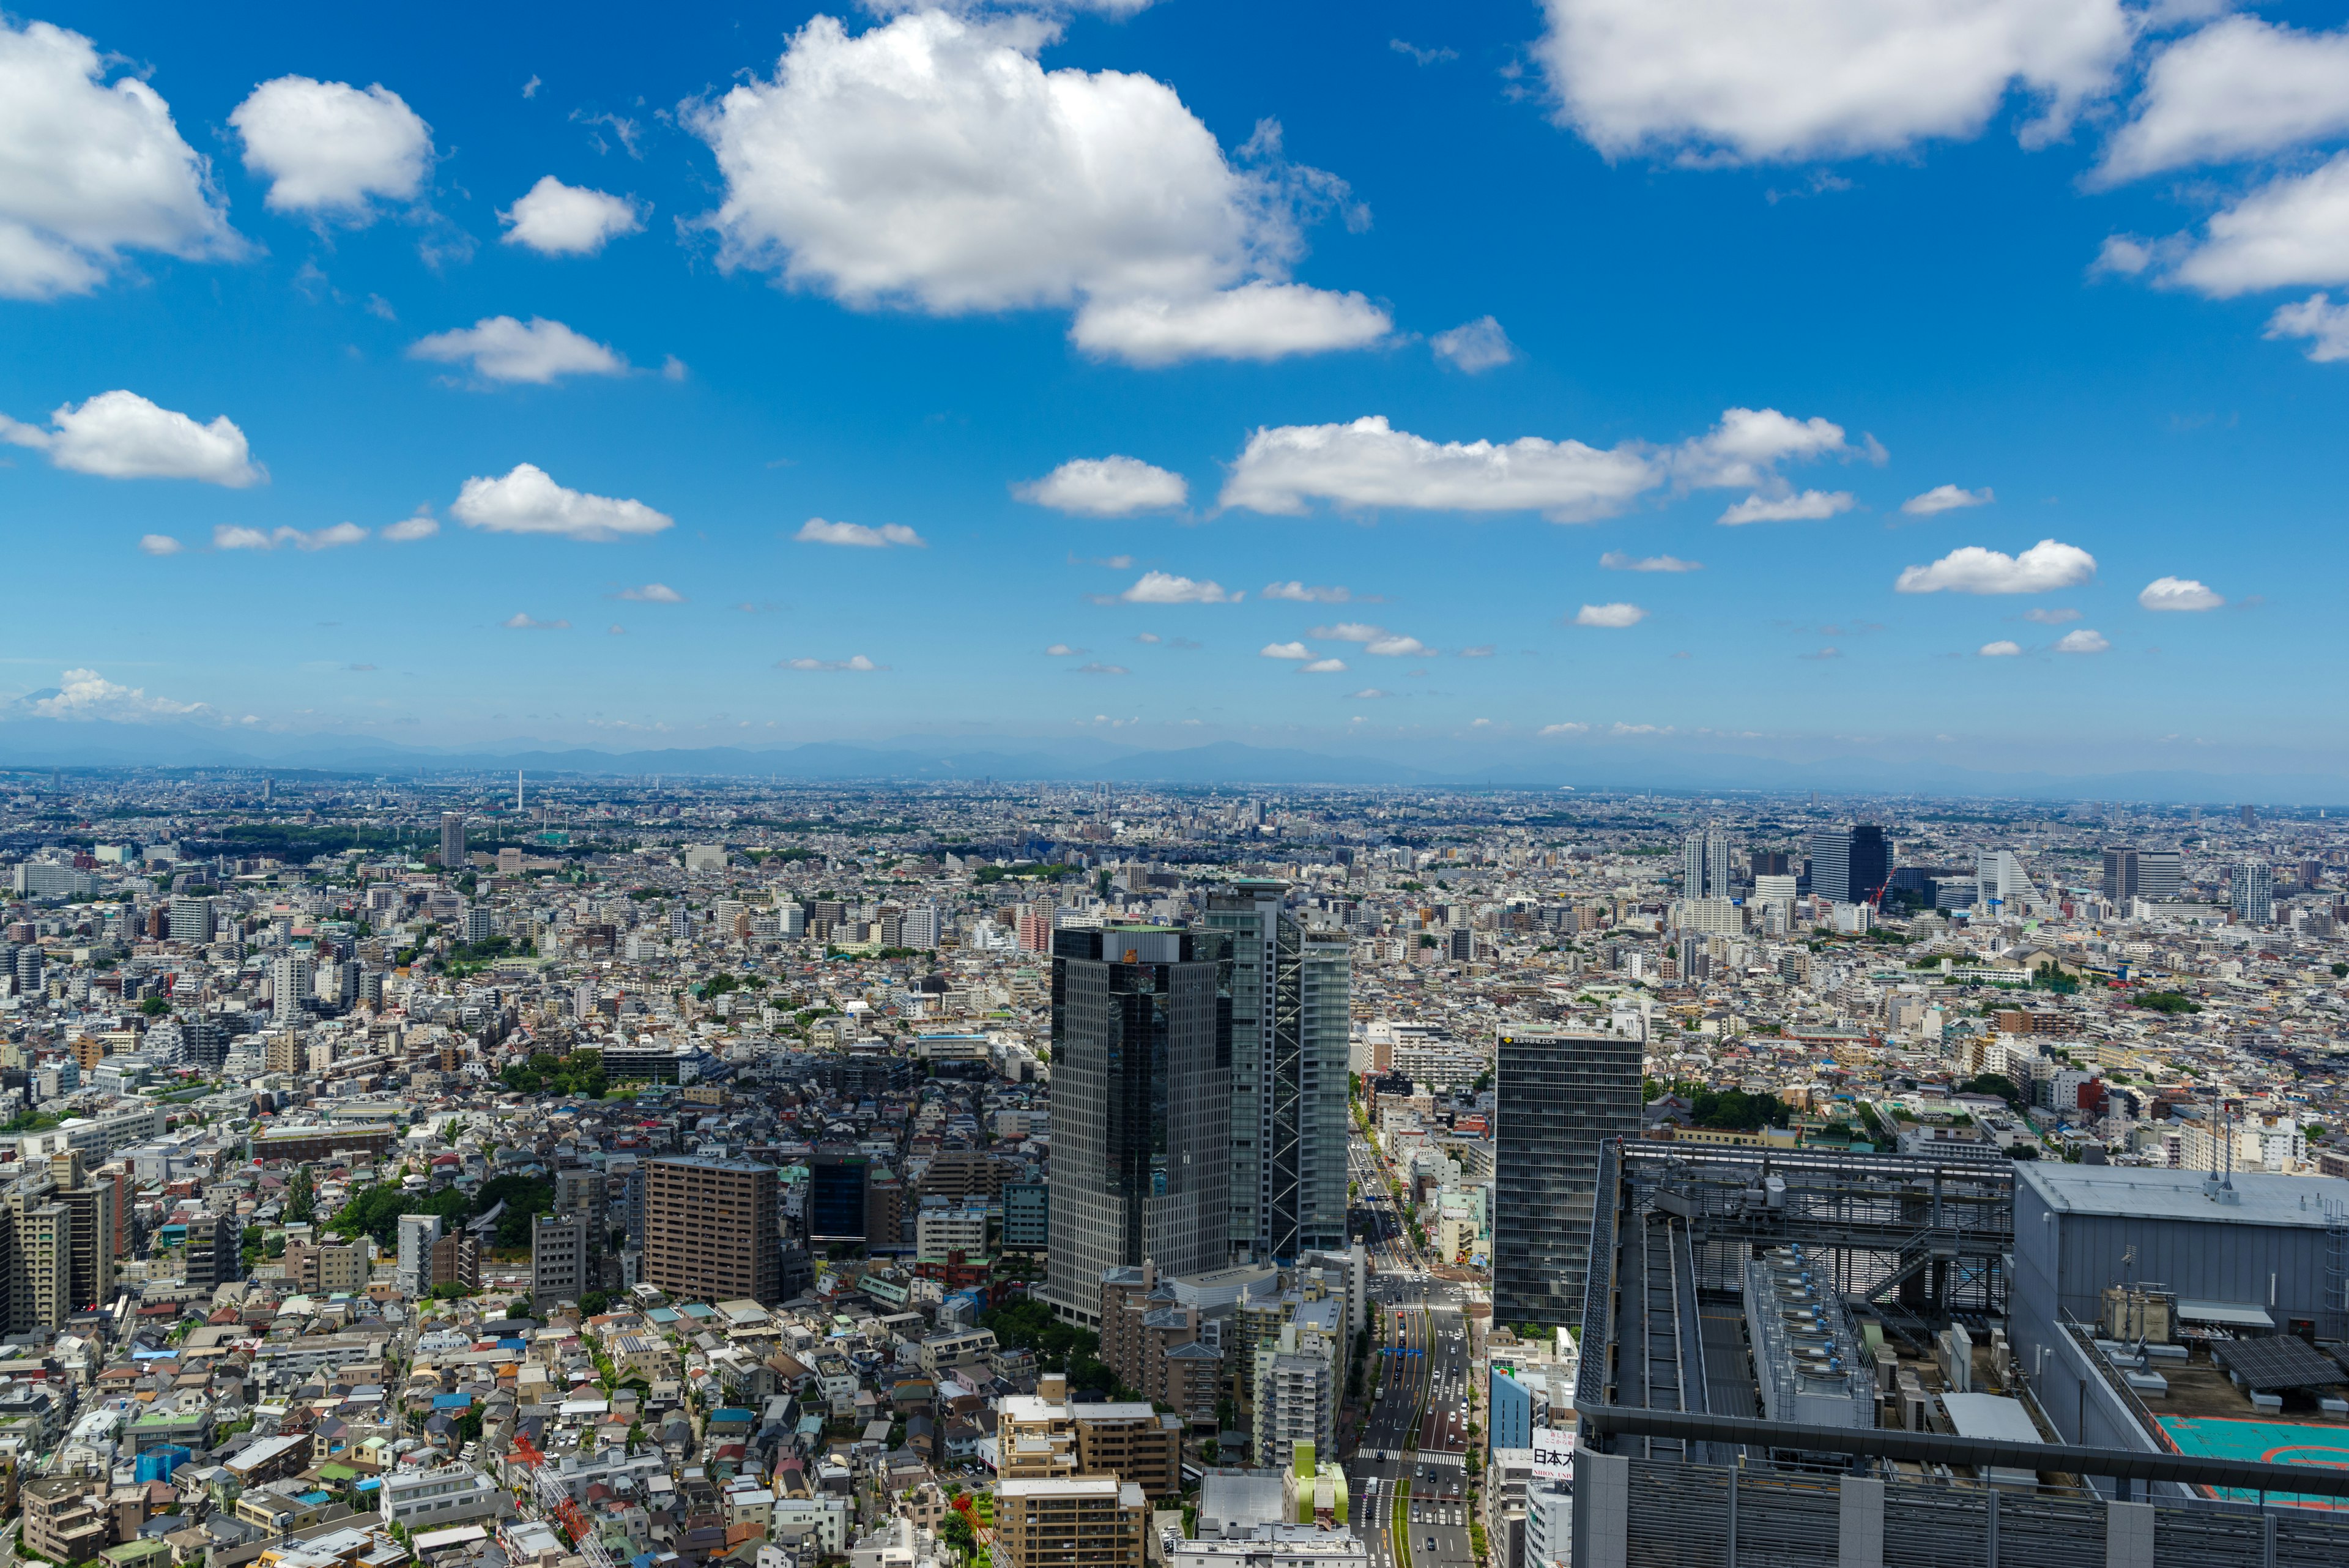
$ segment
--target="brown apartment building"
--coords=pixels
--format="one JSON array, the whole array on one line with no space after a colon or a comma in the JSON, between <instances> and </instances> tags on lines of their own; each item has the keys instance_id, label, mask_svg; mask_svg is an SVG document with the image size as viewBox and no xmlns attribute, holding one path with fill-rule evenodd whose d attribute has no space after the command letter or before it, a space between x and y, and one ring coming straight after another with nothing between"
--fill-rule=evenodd
<instances>
[{"instance_id":1,"label":"brown apartment building","mask_svg":"<svg viewBox=\"0 0 2349 1568\"><path fill-rule=\"evenodd\" d=\"M1111 1477L1004 1480L997 1484L997 1548L1008 1568L1143 1568L1148 1503L1140 1486Z\"/></svg>"},{"instance_id":2,"label":"brown apartment building","mask_svg":"<svg viewBox=\"0 0 2349 1568\"><path fill-rule=\"evenodd\" d=\"M673 1157L647 1161L645 1279L666 1292L707 1300L750 1299L770 1303L780 1299L781 1280L778 1174L773 1168L742 1160Z\"/></svg>"}]
</instances>

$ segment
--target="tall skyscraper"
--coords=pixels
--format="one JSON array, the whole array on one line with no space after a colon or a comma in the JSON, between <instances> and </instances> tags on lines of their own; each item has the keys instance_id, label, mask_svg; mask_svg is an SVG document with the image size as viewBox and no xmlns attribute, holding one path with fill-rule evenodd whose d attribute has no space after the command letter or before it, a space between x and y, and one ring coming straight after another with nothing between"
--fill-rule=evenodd
<instances>
[{"instance_id":1,"label":"tall skyscraper","mask_svg":"<svg viewBox=\"0 0 2349 1568\"><path fill-rule=\"evenodd\" d=\"M2102 892L2106 898L2116 904L2122 904L2139 896L2139 853L2133 846L2106 846L2103 852Z\"/></svg>"},{"instance_id":2,"label":"tall skyscraper","mask_svg":"<svg viewBox=\"0 0 2349 1568\"><path fill-rule=\"evenodd\" d=\"M749 1299L770 1303L781 1298L781 1256L779 1232L779 1176L773 1168L739 1159L670 1157L647 1162L647 1241L644 1259L644 1279L667 1292L705 1300Z\"/></svg>"},{"instance_id":3,"label":"tall skyscraper","mask_svg":"<svg viewBox=\"0 0 2349 1568\"><path fill-rule=\"evenodd\" d=\"M2235 863L2230 881L2230 909L2236 919L2243 923L2261 926L2271 924L2273 919L2273 888L2271 866L2264 860L2248 858Z\"/></svg>"},{"instance_id":4,"label":"tall skyscraper","mask_svg":"<svg viewBox=\"0 0 2349 1568\"><path fill-rule=\"evenodd\" d=\"M1208 930L1226 935L1229 970L1231 1149L1229 1158L1230 1243L1234 1255L1288 1264L1303 1251L1345 1249L1346 1233L1348 1047L1350 1030L1350 945L1344 934L1309 931L1283 904L1286 883L1249 880L1210 897L1204 922Z\"/></svg>"},{"instance_id":5,"label":"tall skyscraper","mask_svg":"<svg viewBox=\"0 0 2349 1568\"><path fill-rule=\"evenodd\" d=\"M1049 1196L1052 1222L1045 1298L1063 1319L1097 1324L1103 1271L1151 1262L1164 1274L1193 1274L1226 1262L1231 1225L1228 1170L1232 1142L1230 998L1221 992L1223 935L1169 928L1118 925L1096 929L1063 929L1054 933L1052 974L1053 1142Z\"/></svg>"},{"instance_id":6,"label":"tall skyscraper","mask_svg":"<svg viewBox=\"0 0 2349 1568\"><path fill-rule=\"evenodd\" d=\"M453 875L467 865L465 819L461 813L443 812L440 821L440 859L442 868Z\"/></svg>"},{"instance_id":7,"label":"tall skyscraper","mask_svg":"<svg viewBox=\"0 0 2349 1568\"><path fill-rule=\"evenodd\" d=\"M2174 849L2163 850L2140 849L2137 853L2137 897L2151 902L2176 901L2183 886L2181 852Z\"/></svg>"},{"instance_id":8,"label":"tall skyscraper","mask_svg":"<svg viewBox=\"0 0 2349 1568\"><path fill-rule=\"evenodd\" d=\"M1839 903L1857 903L1871 899L1887 883L1889 874L1889 848L1880 826L1864 824L1812 833L1808 844L1811 864L1811 894Z\"/></svg>"},{"instance_id":9,"label":"tall skyscraper","mask_svg":"<svg viewBox=\"0 0 2349 1568\"><path fill-rule=\"evenodd\" d=\"M1601 1144L1610 1137L1638 1137L1641 1127L1643 1046L1640 1041L1603 1032L1503 1033L1497 1042L1494 1233L1494 1308L1495 1324L1580 1326L1589 1262L1589 1244Z\"/></svg>"},{"instance_id":10,"label":"tall skyscraper","mask_svg":"<svg viewBox=\"0 0 2349 1568\"><path fill-rule=\"evenodd\" d=\"M1685 836L1682 849L1683 898L1732 898L1731 847L1727 836L1717 829L1707 829Z\"/></svg>"}]
</instances>

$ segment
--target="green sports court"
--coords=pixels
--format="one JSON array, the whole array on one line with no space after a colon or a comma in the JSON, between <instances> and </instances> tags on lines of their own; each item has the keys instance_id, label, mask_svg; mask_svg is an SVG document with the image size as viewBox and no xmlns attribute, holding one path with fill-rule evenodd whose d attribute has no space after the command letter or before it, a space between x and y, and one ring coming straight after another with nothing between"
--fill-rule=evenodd
<instances>
[{"instance_id":1,"label":"green sports court","mask_svg":"<svg viewBox=\"0 0 2349 1568\"><path fill-rule=\"evenodd\" d=\"M2281 1464L2349 1469L2349 1426L2304 1424L2292 1421L2188 1417L2164 1415L2156 1417L2182 1452L2191 1455ZM2287 1497L2271 1493L2269 1501L2292 1501L2312 1507L2335 1509L2349 1506L2349 1500L2295 1494ZM2240 1501L2256 1501L2256 1494L2234 1489L2221 1489L2223 1495Z\"/></svg>"}]
</instances>

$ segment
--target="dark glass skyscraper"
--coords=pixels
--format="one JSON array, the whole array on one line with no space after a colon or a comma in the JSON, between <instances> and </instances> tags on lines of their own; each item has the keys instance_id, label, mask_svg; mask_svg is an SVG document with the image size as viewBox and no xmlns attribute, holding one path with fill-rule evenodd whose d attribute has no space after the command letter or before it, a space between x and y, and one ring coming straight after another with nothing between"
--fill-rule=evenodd
<instances>
[{"instance_id":1,"label":"dark glass skyscraper","mask_svg":"<svg viewBox=\"0 0 2349 1568\"><path fill-rule=\"evenodd\" d=\"M1579 1327L1589 1262L1589 1247L1601 1142L1611 1137L1638 1137L1641 1126L1643 1046L1640 1041L1602 1032L1503 1033L1497 1042L1494 1273L1495 1323Z\"/></svg>"},{"instance_id":2,"label":"dark glass skyscraper","mask_svg":"<svg viewBox=\"0 0 2349 1568\"><path fill-rule=\"evenodd\" d=\"M1162 927L1063 929L1053 935L1052 994L1053 1150L1050 1171L1050 1237L1045 1297L1063 1317L1095 1323L1103 1271L1153 1262L1162 1274L1185 1274L1222 1266L1228 1255L1230 1134L1230 975L1222 936Z\"/></svg>"},{"instance_id":3,"label":"dark glass skyscraper","mask_svg":"<svg viewBox=\"0 0 2349 1568\"><path fill-rule=\"evenodd\" d=\"M1890 870L1889 847L1880 825L1859 825L1815 832L1809 836L1810 893L1837 903L1868 902L1887 883Z\"/></svg>"}]
</instances>

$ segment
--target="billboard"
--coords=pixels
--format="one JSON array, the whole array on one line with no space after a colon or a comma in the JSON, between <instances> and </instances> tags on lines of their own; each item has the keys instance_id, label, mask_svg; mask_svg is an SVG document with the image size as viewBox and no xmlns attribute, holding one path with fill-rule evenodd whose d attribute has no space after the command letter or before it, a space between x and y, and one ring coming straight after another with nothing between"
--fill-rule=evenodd
<instances>
[{"instance_id":1,"label":"billboard","mask_svg":"<svg viewBox=\"0 0 2349 1568\"><path fill-rule=\"evenodd\" d=\"M1573 1474L1572 1453L1576 1439L1575 1429L1538 1428L1531 1431L1532 1475L1535 1479L1571 1481Z\"/></svg>"}]
</instances>

